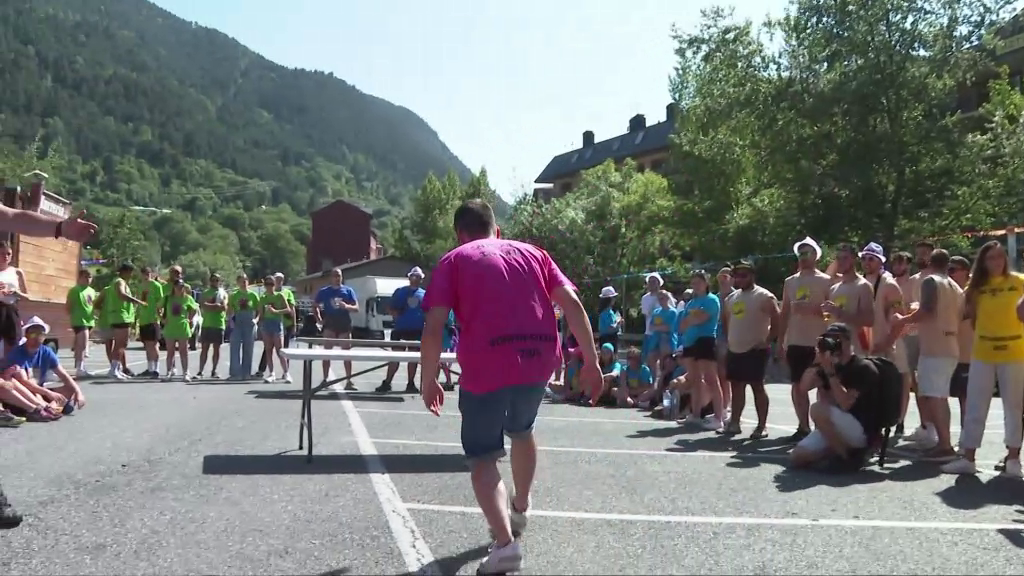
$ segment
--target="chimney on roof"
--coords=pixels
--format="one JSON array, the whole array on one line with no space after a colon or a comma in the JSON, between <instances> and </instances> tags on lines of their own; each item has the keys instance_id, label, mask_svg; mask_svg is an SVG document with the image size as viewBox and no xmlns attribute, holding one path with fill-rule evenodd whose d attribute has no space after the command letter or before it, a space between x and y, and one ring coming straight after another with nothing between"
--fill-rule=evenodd
<instances>
[{"instance_id":1,"label":"chimney on roof","mask_svg":"<svg viewBox=\"0 0 1024 576\"><path fill-rule=\"evenodd\" d=\"M638 114L630 119L629 124L629 132L631 133L641 131L646 128L646 120L644 114Z\"/></svg>"},{"instance_id":2,"label":"chimney on roof","mask_svg":"<svg viewBox=\"0 0 1024 576\"><path fill-rule=\"evenodd\" d=\"M666 121L674 123L677 117L678 105L674 102L670 102L666 107Z\"/></svg>"},{"instance_id":3,"label":"chimney on roof","mask_svg":"<svg viewBox=\"0 0 1024 576\"><path fill-rule=\"evenodd\" d=\"M582 137L582 148L588 148L593 146L595 142L595 136L593 131L588 130L583 132Z\"/></svg>"}]
</instances>

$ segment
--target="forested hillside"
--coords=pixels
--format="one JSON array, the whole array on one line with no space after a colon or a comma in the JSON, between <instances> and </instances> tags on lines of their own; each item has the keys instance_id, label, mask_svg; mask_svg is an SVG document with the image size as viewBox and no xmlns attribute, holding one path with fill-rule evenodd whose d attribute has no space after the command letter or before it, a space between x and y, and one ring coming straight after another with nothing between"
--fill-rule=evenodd
<instances>
[{"instance_id":1,"label":"forested hillside","mask_svg":"<svg viewBox=\"0 0 1024 576\"><path fill-rule=\"evenodd\" d=\"M25 167L41 167L53 177L47 186L95 213L106 229L97 243L102 256L136 257L158 264L187 257L224 270L240 265L260 271L273 268L297 273L308 234L308 212L337 198L351 198L375 214L386 242L415 190L431 172L440 176L452 170L463 181L472 174L414 112L363 93L333 75L278 66L218 31L191 24L144 0L34 0L0 3L0 148L0 179L17 180ZM22 151L38 138L37 147L26 156ZM139 211L133 206L163 209L171 212ZM123 236L113 246L110 232Z\"/></svg>"}]
</instances>

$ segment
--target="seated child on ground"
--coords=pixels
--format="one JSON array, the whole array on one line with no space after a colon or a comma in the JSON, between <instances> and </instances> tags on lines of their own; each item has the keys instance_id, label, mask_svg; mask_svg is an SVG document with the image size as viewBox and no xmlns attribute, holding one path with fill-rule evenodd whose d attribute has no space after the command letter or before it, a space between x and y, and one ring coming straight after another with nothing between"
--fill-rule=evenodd
<instances>
[{"instance_id":1,"label":"seated child on ground","mask_svg":"<svg viewBox=\"0 0 1024 576\"><path fill-rule=\"evenodd\" d=\"M621 372L618 384L612 391L619 407L635 407L644 395L649 397L653 386L653 378L649 367L643 364L640 350L631 347L627 352L627 365Z\"/></svg>"},{"instance_id":2,"label":"seated child on ground","mask_svg":"<svg viewBox=\"0 0 1024 576\"><path fill-rule=\"evenodd\" d=\"M17 367L8 367L0 376L0 402L4 403L12 414L19 416L24 416L27 420L35 422L44 422L60 419L62 406L67 401L60 394L43 389L46 394L38 394L26 387L25 383L27 375Z\"/></svg>"},{"instance_id":3,"label":"seated child on ground","mask_svg":"<svg viewBox=\"0 0 1024 576\"><path fill-rule=\"evenodd\" d=\"M680 353L664 356L661 360L661 373L659 378L658 385L650 390L649 397L641 397L641 403L648 401L653 408L654 412L653 416L657 418L664 417L661 413L663 408L663 395L671 393L673 382L680 380L686 372L681 359L677 359Z\"/></svg>"}]
</instances>

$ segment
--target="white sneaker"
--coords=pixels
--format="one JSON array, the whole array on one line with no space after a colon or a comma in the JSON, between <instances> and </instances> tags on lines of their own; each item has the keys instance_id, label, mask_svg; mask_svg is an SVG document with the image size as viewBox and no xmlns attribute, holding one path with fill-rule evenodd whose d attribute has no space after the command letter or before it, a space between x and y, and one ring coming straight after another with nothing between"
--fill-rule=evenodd
<instances>
[{"instance_id":1,"label":"white sneaker","mask_svg":"<svg viewBox=\"0 0 1024 576\"><path fill-rule=\"evenodd\" d=\"M122 372L118 371L111 377L117 380L122 380L120 381L128 380L131 378L130 377Z\"/></svg>"},{"instance_id":2,"label":"white sneaker","mask_svg":"<svg viewBox=\"0 0 1024 576\"><path fill-rule=\"evenodd\" d=\"M269 373L264 377L263 382L266 383L273 383L275 380L275 376L273 373Z\"/></svg>"},{"instance_id":3,"label":"white sneaker","mask_svg":"<svg viewBox=\"0 0 1024 576\"><path fill-rule=\"evenodd\" d=\"M713 431L717 431L723 427L723 422L713 415L710 415L701 421L701 426L704 430Z\"/></svg>"},{"instance_id":4,"label":"white sneaker","mask_svg":"<svg viewBox=\"0 0 1024 576\"><path fill-rule=\"evenodd\" d=\"M1022 478L1022 465L1020 459L1009 459L1005 461L1005 466L1004 470L1001 474L1002 476L1014 478Z\"/></svg>"},{"instance_id":5,"label":"white sneaker","mask_svg":"<svg viewBox=\"0 0 1024 576\"><path fill-rule=\"evenodd\" d=\"M192 381L192 376L188 373L186 372L183 376L183 381L187 383Z\"/></svg>"},{"instance_id":6,"label":"white sneaker","mask_svg":"<svg viewBox=\"0 0 1024 576\"><path fill-rule=\"evenodd\" d=\"M77 369L75 375L75 377L80 379L85 378L91 378L95 376L92 372L84 369Z\"/></svg>"},{"instance_id":7,"label":"white sneaker","mask_svg":"<svg viewBox=\"0 0 1024 576\"><path fill-rule=\"evenodd\" d=\"M282 380L286 383L292 383L293 381L292 377L290 373L285 373L282 378Z\"/></svg>"},{"instance_id":8,"label":"white sneaker","mask_svg":"<svg viewBox=\"0 0 1024 576\"><path fill-rule=\"evenodd\" d=\"M173 371L166 373L162 380L166 382L170 382L171 381L176 377L176 373Z\"/></svg>"},{"instance_id":9,"label":"white sneaker","mask_svg":"<svg viewBox=\"0 0 1024 576\"><path fill-rule=\"evenodd\" d=\"M942 465L939 469L944 473L948 474L967 475L972 475L977 473L976 464L966 459L960 458ZM1019 461L1018 463L1018 471L1019 469Z\"/></svg>"},{"instance_id":10,"label":"white sneaker","mask_svg":"<svg viewBox=\"0 0 1024 576\"><path fill-rule=\"evenodd\" d=\"M506 546L499 548L495 543L490 546L488 555L480 564L476 573L484 575L489 574L504 574L517 572L521 571L523 559L519 543L514 540Z\"/></svg>"},{"instance_id":11,"label":"white sneaker","mask_svg":"<svg viewBox=\"0 0 1024 576\"><path fill-rule=\"evenodd\" d=\"M684 421L684 425L698 426L702 425L703 421L697 414L692 414L688 415Z\"/></svg>"},{"instance_id":12,"label":"white sneaker","mask_svg":"<svg viewBox=\"0 0 1024 576\"><path fill-rule=\"evenodd\" d=\"M905 440L920 445L926 449L933 447L938 443L938 438L936 433L930 429L922 426L915 429L913 433L905 437Z\"/></svg>"}]
</instances>

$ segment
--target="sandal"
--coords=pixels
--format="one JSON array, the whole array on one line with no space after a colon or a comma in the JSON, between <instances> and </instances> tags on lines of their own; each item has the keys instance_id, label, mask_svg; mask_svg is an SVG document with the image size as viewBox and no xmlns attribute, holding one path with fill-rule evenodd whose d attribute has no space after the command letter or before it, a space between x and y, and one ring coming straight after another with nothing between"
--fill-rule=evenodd
<instances>
[{"instance_id":1,"label":"sandal","mask_svg":"<svg viewBox=\"0 0 1024 576\"><path fill-rule=\"evenodd\" d=\"M757 426L753 431L749 437L750 440L758 440L763 439L768 437L767 433L764 426Z\"/></svg>"}]
</instances>

